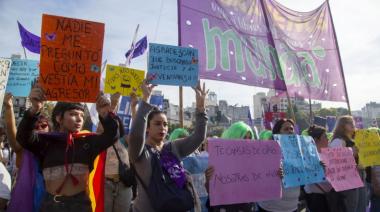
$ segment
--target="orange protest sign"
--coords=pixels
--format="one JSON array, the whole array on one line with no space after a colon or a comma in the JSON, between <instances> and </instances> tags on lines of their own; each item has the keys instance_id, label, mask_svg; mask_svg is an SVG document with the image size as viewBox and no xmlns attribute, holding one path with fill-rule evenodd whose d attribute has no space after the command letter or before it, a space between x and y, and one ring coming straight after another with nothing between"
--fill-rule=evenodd
<instances>
[{"instance_id":1,"label":"orange protest sign","mask_svg":"<svg viewBox=\"0 0 380 212\"><path fill-rule=\"evenodd\" d=\"M39 81L46 94L48 100L56 101L77 102L95 102L99 92L104 32L104 24L95 22L43 14L42 21L41 41L40 62L40 76Z\"/></svg>"}]
</instances>

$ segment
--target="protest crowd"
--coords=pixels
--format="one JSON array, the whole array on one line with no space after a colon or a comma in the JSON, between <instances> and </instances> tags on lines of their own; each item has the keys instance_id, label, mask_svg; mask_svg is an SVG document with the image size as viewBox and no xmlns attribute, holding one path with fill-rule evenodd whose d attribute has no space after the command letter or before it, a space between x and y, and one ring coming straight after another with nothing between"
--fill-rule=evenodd
<instances>
[{"instance_id":1,"label":"protest crowd","mask_svg":"<svg viewBox=\"0 0 380 212\"><path fill-rule=\"evenodd\" d=\"M274 89L292 95L298 90L317 100L346 101L348 96L343 86L329 84L327 73L339 72L339 53L335 45L336 38L329 21L329 6L327 1L316 10L301 16L273 1L259 1L264 19L252 18L252 22L256 21L271 32L265 44L251 30L233 22L226 21L222 14L218 21L241 28L243 34L253 36L246 46L247 62L230 63L231 77L226 74L226 63L204 65L206 55L217 49L213 43L192 47L148 43L146 36L137 42L133 41L131 49L126 53L126 64L118 66L102 63L103 43L105 24L72 18L43 14L41 37L33 34L18 22L22 47L40 56L40 61L17 58L0 58L0 79L3 84L0 89L0 99L2 103L2 123L0 129L0 211L19 212L91 212L208 212L380 212L380 129L375 127L365 129L358 127L352 115L334 116L335 124L331 131L325 122L310 122L307 128L299 129L294 114L289 113L286 117L275 117L259 129L242 120L229 124L220 135L208 132L207 85L200 79L212 79ZM180 128L170 129L170 120L162 108L162 102L153 101L155 88L160 85L187 86L193 89L195 96L194 120L190 129ZM287 15L302 18L319 33L326 45L310 50L318 60L311 58L301 61L289 52L292 44L286 42L286 35L296 41L300 37L298 29L282 28L276 24L276 9L287 10ZM235 6L227 3L215 5L212 0L206 0L213 6L200 12L201 0L190 3L180 1L182 44L199 39L191 33L198 33L185 28L191 25L186 20L186 14L203 14L204 43L219 38L221 55L229 48L221 28L211 27L210 14ZM144 54L145 50L149 51L147 72L131 68L131 60ZM15 116L14 97L27 97L29 105L19 118ZM285 66L304 69L287 81L280 72ZM243 78L240 65L250 67L254 71ZM337 67L321 73L318 68L332 65L332 60ZM241 40L231 39L237 50ZM302 72L310 70L310 79ZM213 55L217 61L225 57ZM253 13L242 10L241 15ZM300 51L304 58L311 56ZM260 48L259 55L252 54ZM267 44L268 51L261 49ZM277 26L276 33L270 31ZM212 66L218 67L210 72Z\"/></svg>"}]
</instances>

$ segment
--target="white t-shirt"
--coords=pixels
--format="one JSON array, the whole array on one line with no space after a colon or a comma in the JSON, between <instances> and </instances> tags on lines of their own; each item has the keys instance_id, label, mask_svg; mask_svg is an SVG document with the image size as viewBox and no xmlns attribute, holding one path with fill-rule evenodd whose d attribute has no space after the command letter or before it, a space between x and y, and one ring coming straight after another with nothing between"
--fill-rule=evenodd
<instances>
[{"instance_id":1,"label":"white t-shirt","mask_svg":"<svg viewBox=\"0 0 380 212\"><path fill-rule=\"evenodd\" d=\"M343 139L337 138L333 139L329 144L329 147L346 147L346 143Z\"/></svg>"},{"instance_id":2,"label":"white t-shirt","mask_svg":"<svg viewBox=\"0 0 380 212\"><path fill-rule=\"evenodd\" d=\"M298 205L298 201L300 194L300 187L292 187L290 188L282 188L282 198L278 200L272 200L268 201L258 202L258 205L262 208L268 211L275 212L292 212L296 210Z\"/></svg>"},{"instance_id":3,"label":"white t-shirt","mask_svg":"<svg viewBox=\"0 0 380 212\"><path fill-rule=\"evenodd\" d=\"M8 200L10 199L11 187L11 177L5 166L0 161L0 198L6 199Z\"/></svg>"}]
</instances>

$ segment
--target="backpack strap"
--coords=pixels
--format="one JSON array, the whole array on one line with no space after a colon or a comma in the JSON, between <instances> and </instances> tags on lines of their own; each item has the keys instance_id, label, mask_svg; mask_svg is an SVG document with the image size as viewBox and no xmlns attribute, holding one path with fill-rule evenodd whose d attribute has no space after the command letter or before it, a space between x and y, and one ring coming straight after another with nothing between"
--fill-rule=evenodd
<instances>
[{"instance_id":1,"label":"backpack strap","mask_svg":"<svg viewBox=\"0 0 380 212\"><path fill-rule=\"evenodd\" d=\"M115 152L119 162L120 163L124 162L122 161L120 156L114 144L112 146Z\"/></svg>"}]
</instances>

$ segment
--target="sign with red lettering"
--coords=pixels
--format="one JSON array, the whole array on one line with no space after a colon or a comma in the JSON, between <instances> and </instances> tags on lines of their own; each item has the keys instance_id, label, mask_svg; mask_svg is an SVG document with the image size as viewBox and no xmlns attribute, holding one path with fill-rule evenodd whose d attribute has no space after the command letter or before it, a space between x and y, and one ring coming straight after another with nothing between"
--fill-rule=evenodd
<instances>
[{"instance_id":1,"label":"sign with red lettering","mask_svg":"<svg viewBox=\"0 0 380 212\"><path fill-rule=\"evenodd\" d=\"M104 34L104 29L105 25L101 23L63 17L48 15L44 14L42 18L41 46L40 59L40 76L39 81L46 94L48 100L56 101L77 102L95 102L99 91L102 55Z\"/></svg>"},{"instance_id":2,"label":"sign with red lettering","mask_svg":"<svg viewBox=\"0 0 380 212\"><path fill-rule=\"evenodd\" d=\"M351 149L346 147L341 147L337 148L322 148L321 158L325 162L326 166L326 178L328 181L337 192L348 190L364 186L358 172L356 163Z\"/></svg>"}]
</instances>

